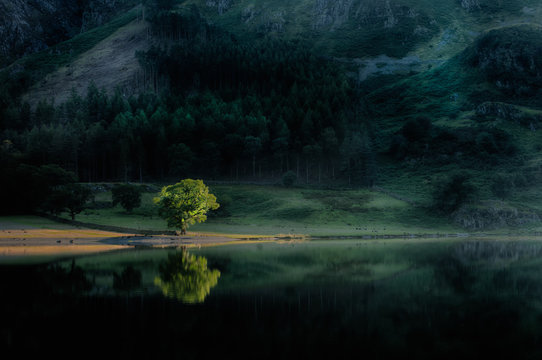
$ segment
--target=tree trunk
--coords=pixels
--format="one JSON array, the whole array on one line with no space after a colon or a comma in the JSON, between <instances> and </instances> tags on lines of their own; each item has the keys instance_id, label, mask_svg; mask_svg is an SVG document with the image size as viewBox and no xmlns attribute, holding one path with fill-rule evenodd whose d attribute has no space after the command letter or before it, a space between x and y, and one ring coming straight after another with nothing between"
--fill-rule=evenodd
<instances>
[{"instance_id":1,"label":"tree trunk","mask_svg":"<svg viewBox=\"0 0 542 360\"><path fill-rule=\"evenodd\" d=\"M253 162L252 160L253 164L252 164L253 166L253 178L256 178L256 158L254 154L253 156Z\"/></svg>"},{"instance_id":2,"label":"tree trunk","mask_svg":"<svg viewBox=\"0 0 542 360\"><path fill-rule=\"evenodd\" d=\"M319 162L318 165L318 183L321 183L321 162Z\"/></svg>"}]
</instances>

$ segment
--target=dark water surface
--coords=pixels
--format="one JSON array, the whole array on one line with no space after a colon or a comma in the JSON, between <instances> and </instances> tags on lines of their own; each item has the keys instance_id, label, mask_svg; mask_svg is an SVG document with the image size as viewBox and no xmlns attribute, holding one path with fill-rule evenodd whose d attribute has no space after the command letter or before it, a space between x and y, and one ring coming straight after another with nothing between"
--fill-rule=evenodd
<instances>
[{"instance_id":1,"label":"dark water surface","mask_svg":"<svg viewBox=\"0 0 542 360\"><path fill-rule=\"evenodd\" d=\"M483 358L542 359L542 241L534 239L440 239L436 240L330 241L280 244L276 243L223 246L190 251L154 249L126 251L66 259L39 265L0 265L1 308L0 334L2 353L8 358L52 354L59 357L108 356L147 358L269 358L450 359Z\"/></svg>"}]
</instances>

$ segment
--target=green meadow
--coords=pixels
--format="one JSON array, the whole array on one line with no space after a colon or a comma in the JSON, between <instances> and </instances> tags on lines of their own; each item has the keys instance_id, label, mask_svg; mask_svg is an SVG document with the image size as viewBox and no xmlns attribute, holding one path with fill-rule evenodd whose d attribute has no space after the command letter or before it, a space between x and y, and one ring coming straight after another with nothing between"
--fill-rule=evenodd
<instances>
[{"instance_id":1,"label":"green meadow","mask_svg":"<svg viewBox=\"0 0 542 360\"><path fill-rule=\"evenodd\" d=\"M361 236L427 234L454 234L464 232L460 227L454 225L445 217L434 215L423 206L400 200L382 192L370 189L359 189L335 190L294 187L247 185L210 185L210 191L217 196L217 201L221 205L218 210L209 213L207 221L190 227L189 231L204 233L275 235L346 236ZM167 230L167 224L158 214L152 199L159 193L151 192L143 193L141 206L129 213L119 206L111 207L111 191L97 192L88 209L77 215L76 220L87 223L123 227L131 229L160 231ZM68 219L68 213L61 215Z\"/></svg>"}]
</instances>

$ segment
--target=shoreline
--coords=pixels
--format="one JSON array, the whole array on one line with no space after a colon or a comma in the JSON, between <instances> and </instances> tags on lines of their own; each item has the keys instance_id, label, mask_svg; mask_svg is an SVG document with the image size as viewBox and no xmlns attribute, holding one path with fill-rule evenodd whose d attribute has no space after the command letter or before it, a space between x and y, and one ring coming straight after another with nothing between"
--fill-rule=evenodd
<instances>
[{"instance_id":1,"label":"shoreline","mask_svg":"<svg viewBox=\"0 0 542 360\"><path fill-rule=\"evenodd\" d=\"M49 223L31 222L11 222L7 219L0 221L0 259L13 256L86 254L116 250L146 247L151 248L199 247L268 242L289 242L311 240L392 240L462 238L487 238L524 237L529 238L542 236L540 232L524 233L450 233L416 234L349 235L319 236L286 234L266 235L250 235L219 233L202 233L190 232L182 236L175 235L175 231L156 231L149 235L149 231L105 226L72 221L51 216L40 216L36 217Z\"/></svg>"}]
</instances>

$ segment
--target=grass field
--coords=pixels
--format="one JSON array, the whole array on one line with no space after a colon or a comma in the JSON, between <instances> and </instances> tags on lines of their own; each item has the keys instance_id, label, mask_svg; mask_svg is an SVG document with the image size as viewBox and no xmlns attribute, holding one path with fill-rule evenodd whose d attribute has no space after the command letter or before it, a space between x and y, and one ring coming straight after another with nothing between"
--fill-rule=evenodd
<instances>
[{"instance_id":1,"label":"grass field","mask_svg":"<svg viewBox=\"0 0 542 360\"><path fill-rule=\"evenodd\" d=\"M286 188L274 186L238 185L216 185L210 187L221 205L219 210L210 214L207 222L191 226L189 231L208 233L281 235L291 234L321 236L360 236L451 233L463 232L446 219L430 214L424 208L414 206L380 192L366 189L350 190L325 190L302 188ZM157 215L157 210L151 201L156 193L143 193L141 208L137 208L130 214L119 206L88 209L77 216L76 220L83 222L145 230L167 230L167 223ZM99 192L95 198L96 203L105 204L111 201L111 192Z\"/></svg>"}]
</instances>

